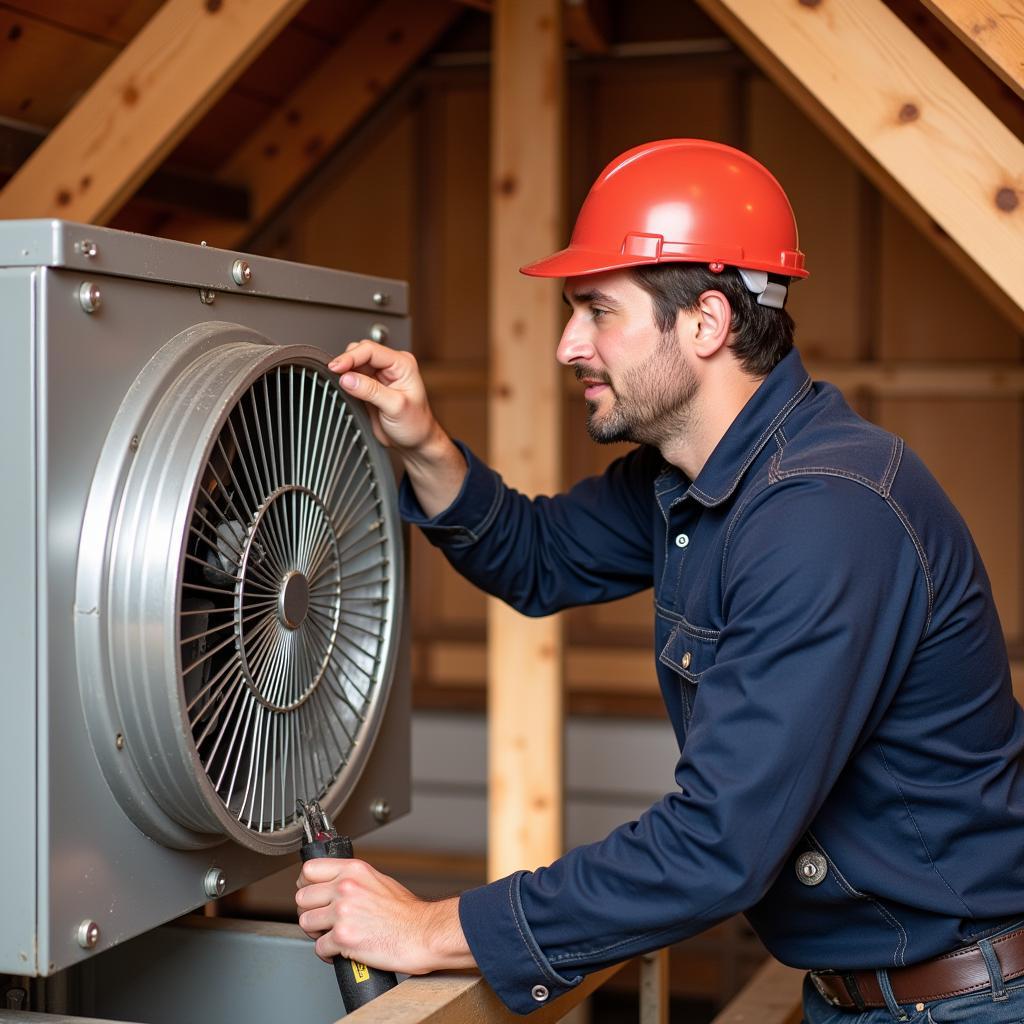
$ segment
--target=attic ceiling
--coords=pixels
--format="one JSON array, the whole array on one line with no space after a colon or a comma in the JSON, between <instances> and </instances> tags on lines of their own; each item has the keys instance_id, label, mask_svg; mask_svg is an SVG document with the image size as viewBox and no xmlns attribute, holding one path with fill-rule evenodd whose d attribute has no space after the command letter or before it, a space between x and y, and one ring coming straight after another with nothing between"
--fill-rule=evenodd
<instances>
[{"instance_id":1,"label":"attic ceiling","mask_svg":"<svg viewBox=\"0 0 1024 1024\"><path fill-rule=\"evenodd\" d=\"M200 227L217 244L238 247L351 135L372 111L422 64L475 55L484 61L490 42L490 0L323 0L280 2L279 24L239 59L244 66L224 69L222 84L211 85L201 117L178 114L182 124L167 151L146 163L103 218L114 227L187 238ZM126 60L158 14L166 18L170 5L192 6L212 20L247 16L240 8L273 7L273 0L243 4L238 0L89 0L0 0L0 185L13 179L51 132L68 130L87 108L89 91L118 60ZM1024 59L1006 32L1002 52L985 45L985 20L957 25L957 10L970 6L947 0L887 0L886 5L1020 142L1024 137ZM734 37L694 3L669 0L566 0L565 27L571 54L582 60L615 59L641 44L717 39L727 51ZM65 216L74 211L74 185L31 193L11 203L13 187L0 190L0 216ZM827 9L839 0L787 0L795 7ZM188 79L208 71L200 61L177 73ZM1019 168L1017 181L1007 186L1015 197L1024 183L1024 168ZM711 13L729 4L704 3ZM164 48L174 50L173 35Z\"/></svg>"}]
</instances>

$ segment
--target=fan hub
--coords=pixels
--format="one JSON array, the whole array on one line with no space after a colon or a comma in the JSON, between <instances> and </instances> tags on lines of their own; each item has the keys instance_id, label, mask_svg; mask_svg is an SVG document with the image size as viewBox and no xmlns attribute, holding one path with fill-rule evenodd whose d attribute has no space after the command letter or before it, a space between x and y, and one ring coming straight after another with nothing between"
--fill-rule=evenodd
<instances>
[{"instance_id":1,"label":"fan hub","mask_svg":"<svg viewBox=\"0 0 1024 1024\"><path fill-rule=\"evenodd\" d=\"M283 625L292 630L298 629L305 620L309 612L310 600L310 591L308 579L301 571L293 570L285 575L282 581L278 602L278 615Z\"/></svg>"}]
</instances>

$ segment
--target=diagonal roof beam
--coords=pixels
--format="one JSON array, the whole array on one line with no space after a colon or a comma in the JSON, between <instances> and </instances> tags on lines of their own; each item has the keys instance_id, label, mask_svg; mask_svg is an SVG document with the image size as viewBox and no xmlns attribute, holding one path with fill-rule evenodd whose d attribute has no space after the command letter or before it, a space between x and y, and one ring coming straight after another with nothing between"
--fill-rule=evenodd
<instances>
[{"instance_id":1,"label":"diagonal roof beam","mask_svg":"<svg viewBox=\"0 0 1024 1024\"><path fill-rule=\"evenodd\" d=\"M303 0L167 0L0 192L0 218L57 216L83 222L102 223L110 219L171 150L303 4Z\"/></svg>"},{"instance_id":2,"label":"diagonal roof beam","mask_svg":"<svg viewBox=\"0 0 1024 1024\"><path fill-rule=\"evenodd\" d=\"M1000 0L999 5L990 0L921 0L950 29L1019 96L1024 97L1024 0Z\"/></svg>"},{"instance_id":3,"label":"diagonal roof beam","mask_svg":"<svg viewBox=\"0 0 1024 1024\"><path fill-rule=\"evenodd\" d=\"M212 222L200 223L184 218L174 219L161 228L162 235L192 241L206 240L212 246L235 249L265 220L379 101L381 96L427 51L461 11L460 6L447 0L381 0L311 75L267 119L219 172L216 178L248 188L251 205L251 222L238 224Z\"/></svg>"},{"instance_id":4,"label":"diagonal roof beam","mask_svg":"<svg viewBox=\"0 0 1024 1024\"><path fill-rule=\"evenodd\" d=\"M725 31L840 145L874 183L905 211L1014 323L1024 327L1024 278L1019 269L1024 237L1024 146L952 72L879 0L858 0L854 3L815 0L697 0Z\"/></svg>"}]
</instances>

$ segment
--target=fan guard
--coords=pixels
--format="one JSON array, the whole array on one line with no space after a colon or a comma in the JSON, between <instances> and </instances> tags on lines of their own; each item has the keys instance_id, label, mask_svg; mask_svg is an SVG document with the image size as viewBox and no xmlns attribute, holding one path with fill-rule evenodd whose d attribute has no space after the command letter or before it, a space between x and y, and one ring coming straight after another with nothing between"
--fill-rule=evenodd
<instances>
[{"instance_id":1,"label":"fan guard","mask_svg":"<svg viewBox=\"0 0 1024 1024\"><path fill-rule=\"evenodd\" d=\"M402 555L392 470L362 408L342 392L318 349L277 345L238 324L204 323L164 345L136 380L112 424L93 482L83 527L76 596L76 635L84 706L94 747L115 796L142 831L175 848L199 848L231 838L260 852L286 852L301 841L295 799L316 799L336 814L359 777L379 725L395 668L399 631Z\"/></svg>"}]
</instances>

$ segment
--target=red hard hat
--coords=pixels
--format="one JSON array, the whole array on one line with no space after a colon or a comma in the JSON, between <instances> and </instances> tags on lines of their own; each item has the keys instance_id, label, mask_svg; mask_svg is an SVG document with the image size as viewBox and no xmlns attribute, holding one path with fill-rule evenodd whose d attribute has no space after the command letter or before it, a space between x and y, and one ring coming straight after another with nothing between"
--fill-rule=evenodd
<instances>
[{"instance_id":1,"label":"red hard hat","mask_svg":"<svg viewBox=\"0 0 1024 1024\"><path fill-rule=\"evenodd\" d=\"M582 204L568 248L520 268L523 274L545 277L568 277L665 262L692 262L739 267L799 278L807 277L793 211L781 186L766 168L745 153L725 145L698 139L669 139L641 145L617 157L601 173Z\"/></svg>"}]
</instances>

